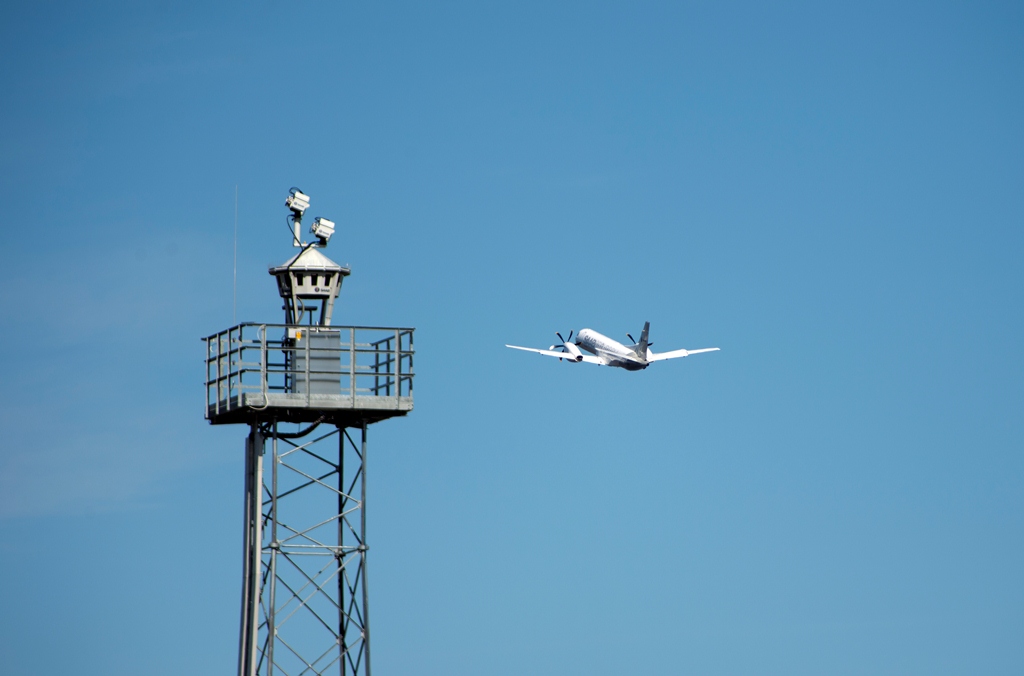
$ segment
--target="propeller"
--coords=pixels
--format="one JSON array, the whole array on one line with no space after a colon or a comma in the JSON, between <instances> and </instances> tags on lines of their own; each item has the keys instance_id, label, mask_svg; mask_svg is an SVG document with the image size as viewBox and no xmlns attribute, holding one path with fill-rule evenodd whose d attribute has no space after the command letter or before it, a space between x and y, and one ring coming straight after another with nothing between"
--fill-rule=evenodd
<instances>
[{"instance_id":1,"label":"propeller","mask_svg":"<svg viewBox=\"0 0 1024 676\"><path fill-rule=\"evenodd\" d=\"M626 335L631 341L634 345L638 342L633 338L631 334L627 333ZM653 342L649 341L648 344L648 348L652 346Z\"/></svg>"},{"instance_id":2,"label":"propeller","mask_svg":"<svg viewBox=\"0 0 1024 676\"><path fill-rule=\"evenodd\" d=\"M556 345L552 345L549 349L553 351L557 348L562 348L562 350L568 353L570 351L564 346L572 339L573 331L574 330L570 330L568 339L563 338L560 332L556 332L556 336L560 339L560 343Z\"/></svg>"}]
</instances>

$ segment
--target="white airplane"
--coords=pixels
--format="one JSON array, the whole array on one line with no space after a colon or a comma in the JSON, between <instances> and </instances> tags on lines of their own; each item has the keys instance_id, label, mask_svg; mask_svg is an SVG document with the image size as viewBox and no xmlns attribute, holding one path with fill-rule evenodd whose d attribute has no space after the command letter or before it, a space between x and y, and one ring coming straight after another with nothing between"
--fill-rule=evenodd
<instances>
[{"instance_id":1,"label":"white airplane","mask_svg":"<svg viewBox=\"0 0 1024 676\"><path fill-rule=\"evenodd\" d=\"M571 330L568 339L563 339L560 333L555 332L562 344L543 349L506 345L510 348L533 352L574 362L583 362L623 368L631 371L644 370L651 362L683 357L704 352L719 351L719 347L690 350L681 349L662 353L655 353L649 350L648 336L650 323L646 321L638 343L627 333L627 337L635 344L628 347L591 329L586 328L579 331L573 343ZM584 355L581 349L589 353Z\"/></svg>"}]
</instances>

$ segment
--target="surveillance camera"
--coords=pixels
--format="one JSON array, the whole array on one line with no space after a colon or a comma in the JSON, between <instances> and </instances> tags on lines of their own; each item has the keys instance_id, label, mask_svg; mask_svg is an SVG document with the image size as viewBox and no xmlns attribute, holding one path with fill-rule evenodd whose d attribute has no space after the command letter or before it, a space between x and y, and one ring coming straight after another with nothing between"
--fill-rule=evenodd
<instances>
[{"instance_id":1,"label":"surveillance camera","mask_svg":"<svg viewBox=\"0 0 1024 676\"><path fill-rule=\"evenodd\" d=\"M286 205L296 216L301 217L310 204L310 198L297 189L293 188L285 202Z\"/></svg>"},{"instance_id":2,"label":"surveillance camera","mask_svg":"<svg viewBox=\"0 0 1024 676\"><path fill-rule=\"evenodd\" d=\"M315 236L319 238L321 245L326 245L331 236L334 234L335 226L334 222L318 216L314 221L310 229L311 233Z\"/></svg>"}]
</instances>

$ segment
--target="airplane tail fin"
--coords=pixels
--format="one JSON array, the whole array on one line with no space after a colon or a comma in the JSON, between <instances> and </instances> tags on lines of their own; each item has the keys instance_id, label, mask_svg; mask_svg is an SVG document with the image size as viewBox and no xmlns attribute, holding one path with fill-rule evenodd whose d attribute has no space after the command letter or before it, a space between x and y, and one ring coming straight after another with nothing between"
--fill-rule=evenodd
<instances>
[{"instance_id":1,"label":"airplane tail fin","mask_svg":"<svg viewBox=\"0 0 1024 676\"><path fill-rule=\"evenodd\" d=\"M649 328L650 324L649 322L645 322L640 338L636 345L634 346L634 350L637 356L642 359L646 359L647 357Z\"/></svg>"}]
</instances>

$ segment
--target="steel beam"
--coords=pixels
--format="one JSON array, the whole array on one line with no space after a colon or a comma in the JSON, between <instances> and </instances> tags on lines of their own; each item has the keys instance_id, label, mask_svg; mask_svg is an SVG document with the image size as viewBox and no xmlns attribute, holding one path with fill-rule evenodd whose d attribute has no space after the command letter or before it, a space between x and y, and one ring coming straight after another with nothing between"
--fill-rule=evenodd
<instances>
[{"instance_id":1,"label":"steel beam","mask_svg":"<svg viewBox=\"0 0 1024 676\"><path fill-rule=\"evenodd\" d=\"M239 646L238 676L285 674L341 674L345 676L370 676L366 527L366 492L367 424L354 428L313 425L301 430L285 431L285 424L272 419L252 422L246 446L245 514L242 610ZM271 465L264 474L264 452Z\"/></svg>"}]
</instances>

